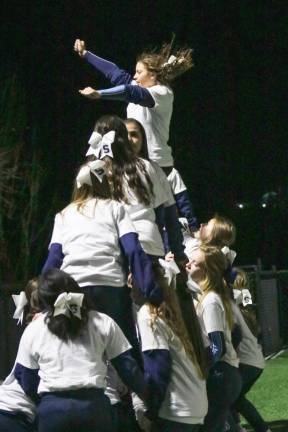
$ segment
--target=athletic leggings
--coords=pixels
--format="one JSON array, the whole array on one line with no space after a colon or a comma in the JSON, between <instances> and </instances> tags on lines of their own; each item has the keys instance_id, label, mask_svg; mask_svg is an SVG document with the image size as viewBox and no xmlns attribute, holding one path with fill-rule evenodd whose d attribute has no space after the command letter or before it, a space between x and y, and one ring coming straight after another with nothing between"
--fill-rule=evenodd
<instances>
[{"instance_id":1,"label":"athletic leggings","mask_svg":"<svg viewBox=\"0 0 288 432\"><path fill-rule=\"evenodd\" d=\"M241 375L242 381L242 389L240 394L237 400L233 405L232 410L234 418L238 419L235 413L235 410L242 415L245 419L253 428L257 432L267 432L268 426L263 419L253 404L247 399L246 400L246 395L254 384L258 379L262 373L264 369L260 369L253 366L242 364L240 363L239 367L239 371Z\"/></svg>"},{"instance_id":2,"label":"athletic leggings","mask_svg":"<svg viewBox=\"0 0 288 432\"><path fill-rule=\"evenodd\" d=\"M157 420L152 426L151 432L198 432L200 429L200 425L196 424L189 424L177 422L160 418L157 419Z\"/></svg>"},{"instance_id":3,"label":"athletic leggings","mask_svg":"<svg viewBox=\"0 0 288 432\"><path fill-rule=\"evenodd\" d=\"M109 399L104 393L103 389L81 389L72 391L45 393L41 396L41 400L37 408L38 420L38 432L111 432L115 432L115 424L113 423L112 410Z\"/></svg>"},{"instance_id":4,"label":"athletic leggings","mask_svg":"<svg viewBox=\"0 0 288 432\"><path fill-rule=\"evenodd\" d=\"M35 430L32 426L32 425L27 419L25 415L21 413L14 413L7 411L0 410L0 431L3 432L34 432Z\"/></svg>"},{"instance_id":5,"label":"athletic leggings","mask_svg":"<svg viewBox=\"0 0 288 432\"><path fill-rule=\"evenodd\" d=\"M210 369L207 381L208 411L204 421L204 432L223 432L225 424L229 414L231 406L239 396L241 389L241 377L238 368L234 367L223 361L219 361Z\"/></svg>"}]
</instances>

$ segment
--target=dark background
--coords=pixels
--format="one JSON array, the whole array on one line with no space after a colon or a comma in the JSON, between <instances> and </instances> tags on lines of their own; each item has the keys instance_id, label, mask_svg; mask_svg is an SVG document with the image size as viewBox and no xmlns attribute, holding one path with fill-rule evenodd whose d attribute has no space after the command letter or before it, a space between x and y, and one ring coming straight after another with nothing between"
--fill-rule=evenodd
<instances>
[{"instance_id":1,"label":"dark background","mask_svg":"<svg viewBox=\"0 0 288 432\"><path fill-rule=\"evenodd\" d=\"M231 217L238 229L238 237L235 248L238 252L238 264L254 264L259 256L267 269L273 264L282 268L286 268L287 230L287 117L283 114L287 104L287 70L285 60L287 41L287 24L285 2L267 1L157 1L39 0L19 2L13 0L2 3L0 71L1 83L13 80L8 103L1 105L2 114L10 110L9 130L24 142L21 159L41 165L41 185L37 199L37 214L33 221L30 250L38 249L29 265L29 275L39 270L48 244L53 222L53 214L65 206L70 197L75 170L81 162L96 118L105 113L114 113L124 117L126 112L124 103L90 101L78 95L78 89L90 85L96 88L110 87L109 83L73 52L74 39L80 38L86 41L88 49L133 72L137 55L146 48L159 46L176 33L176 45L188 45L194 49L195 67L174 83L175 98L174 109L170 132L170 143L173 148L176 166L186 181L197 217L203 222L216 212ZM265 207L261 207L261 196L273 190L279 195ZM33 231L40 224L42 228L41 245ZM20 107L25 118L24 123L17 120ZM242 210L236 206L239 202L246 204ZM32 159L37 152L39 160ZM14 238L14 248L18 241Z\"/></svg>"}]
</instances>

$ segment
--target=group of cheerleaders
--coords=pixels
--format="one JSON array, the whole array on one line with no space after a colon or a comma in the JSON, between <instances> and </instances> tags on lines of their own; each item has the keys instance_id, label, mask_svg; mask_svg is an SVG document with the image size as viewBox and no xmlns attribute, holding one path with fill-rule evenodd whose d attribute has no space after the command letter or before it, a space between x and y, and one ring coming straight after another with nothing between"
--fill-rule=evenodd
<instances>
[{"instance_id":1,"label":"group of cheerleaders","mask_svg":"<svg viewBox=\"0 0 288 432\"><path fill-rule=\"evenodd\" d=\"M76 39L74 50L112 83L113 87L105 90L95 90L90 87L80 90L81 95L94 99L108 99L128 102L126 121L109 114L98 119L86 150L86 157L75 178L71 202L56 215L48 255L41 274L28 283L25 296L22 292L16 301L18 318L25 313L27 325L21 338L13 369L0 388L0 430L18 432L30 431L49 432L130 432L142 430L148 432L206 432L243 431L240 421L240 413L250 423L256 432L267 432L271 430L245 395L264 370L264 360L255 329L244 310L247 302L247 282L241 271L232 269L233 252L229 248L235 239L235 227L228 219L217 216L199 227L181 176L174 167L170 148L167 144L173 101L172 80L192 67L191 49L178 49L171 56L172 44L167 44L157 51L144 53L138 58L134 77L114 64L87 51L83 40Z\"/></svg>"}]
</instances>

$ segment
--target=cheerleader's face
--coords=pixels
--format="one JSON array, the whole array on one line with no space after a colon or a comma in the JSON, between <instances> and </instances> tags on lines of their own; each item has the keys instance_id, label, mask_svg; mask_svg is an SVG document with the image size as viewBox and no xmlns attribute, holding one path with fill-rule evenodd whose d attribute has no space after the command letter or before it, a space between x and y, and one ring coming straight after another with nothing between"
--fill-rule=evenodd
<instances>
[{"instance_id":1,"label":"cheerleader's face","mask_svg":"<svg viewBox=\"0 0 288 432\"><path fill-rule=\"evenodd\" d=\"M139 154L142 148L142 136L141 132L136 124L131 122L132 123L126 123L126 127L128 132L128 137L130 141L133 151L135 154Z\"/></svg>"},{"instance_id":2,"label":"cheerleader's face","mask_svg":"<svg viewBox=\"0 0 288 432\"><path fill-rule=\"evenodd\" d=\"M215 218L214 220L213 218L209 220L208 223L202 224L200 226L199 233L199 237L201 241L205 241L208 237L209 238L213 230L215 223Z\"/></svg>"},{"instance_id":3,"label":"cheerleader's face","mask_svg":"<svg viewBox=\"0 0 288 432\"><path fill-rule=\"evenodd\" d=\"M202 264L204 261L204 254L200 249L196 249L191 253L190 260L187 264L186 266L186 270L188 274L195 282L199 282L204 276L204 273L202 268Z\"/></svg>"},{"instance_id":4,"label":"cheerleader's face","mask_svg":"<svg viewBox=\"0 0 288 432\"><path fill-rule=\"evenodd\" d=\"M138 85L147 88L155 85L157 80L156 81L156 77L154 73L148 71L148 70L142 62L137 62L136 67L136 69L134 77L133 77L137 84Z\"/></svg>"}]
</instances>

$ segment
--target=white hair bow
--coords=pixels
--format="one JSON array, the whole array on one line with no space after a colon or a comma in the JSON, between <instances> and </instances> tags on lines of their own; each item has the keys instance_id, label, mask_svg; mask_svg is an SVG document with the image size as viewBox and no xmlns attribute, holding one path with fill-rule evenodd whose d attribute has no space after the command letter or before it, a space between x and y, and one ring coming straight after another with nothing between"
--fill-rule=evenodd
<instances>
[{"instance_id":1,"label":"white hair bow","mask_svg":"<svg viewBox=\"0 0 288 432\"><path fill-rule=\"evenodd\" d=\"M170 285L172 281L175 282L175 276L180 273L180 271L177 265L174 260L168 262L160 258L159 257L158 261L160 265L164 270L165 271L164 276L167 280L169 285Z\"/></svg>"},{"instance_id":2,"label":"white hair bow","mask_svg":"<svg viewBox=\"0 0 288 432\"><path fill-rule=\"evenodd\" d=\"M63 292L57 298L54 304L54 311L53 316L64 315L68 317L70 317L70 313L75 316L81 319L81 307L83 302L84 294L81 293Z\"/></svg>"},{"instance_id":3,"label":"white hair bow","mask_svg":"<svg viewBox=\"0 0 288 432\"><path fill-rule=\"evenodd\" d=\"M188 281L187 279L186 285L189 291L193 292L191 293L202 294L202 291L200 287L191 277L192 276L188 276Z\"/></svg>"},{"instance_id":4,"label":"white hair bow","mask_svg":"<svg viewBox=\"0 0 288 432\"><path fill-rule=\"evenodd\" d=\"M237 253L233 250L231 250L228 246L224 246L221 250L222 252L226 257L231 266L232 266L233 263L237 255Z\"/></svg>"},{"instance_id":5,"label":"white hair bow","mask_svg":"<svg viewBox=\"0 0 288 432\"><path fill-rule=\"evenodd\" d=\"M115 139L115 131L110 131L102 136L102 135L95 131L94 131L91 136L88 142L90 146L86 154L86 156L92 155L92 154L99 158L101 152L101 158L105 156L108 156L113 157L113 153L111 147Z\"/></svg>"},{"instance_id":6,"label":"white hair bow","mask_svg":"<svg viewBox=\"0 0 288 432\"><path fill-rule=\"evenodd\" d=\"M81 168L76 178L77 189L78 188L80 188L83 184L92 185L90 173L94 174L102 184L103 178L105 174L105 162L102 161L98 159L98 160L93 161L89 162Z\"/></svg>"},{"instance_id":7,"label":"white hair bow","mask_svg":"<svg viewBox=\"0 0 288 432\"><path fill-rule=\"evenodd\" d=\"M12 295L12 297L16 307L16 309L13 316L14 319L18 319L18 320L17 324L21 323L22 325L24 314L24 309L28 302L26 295L24 291L21 291L19 295Z\"/></svg>"},{"instance_id":8,"label":"white hair bow","mask_svg":"<svg viewBox=\"0 0 288 432\"><path fill-rule=\"evenodd\" d=\"M176 57L173 55L172 55L168 58L167 62L163 63L162 67L164 67L171 64L175 63L177 61L177 57Z\"/></svg>"},{"instance_id":9,"label":"white hair bow","mask_svg":"<svg viewBox=\"0 0 288 432\"><path fill-rule=\"evenodd\" d=\"M253 303L252 301L252 297L250 291L247 289L237 290L239 289L233 289L233 295L237 305L238 305L242 304L244 307L248 305Z\"/></svg>"}]
</instances>

